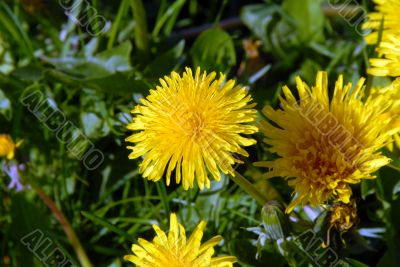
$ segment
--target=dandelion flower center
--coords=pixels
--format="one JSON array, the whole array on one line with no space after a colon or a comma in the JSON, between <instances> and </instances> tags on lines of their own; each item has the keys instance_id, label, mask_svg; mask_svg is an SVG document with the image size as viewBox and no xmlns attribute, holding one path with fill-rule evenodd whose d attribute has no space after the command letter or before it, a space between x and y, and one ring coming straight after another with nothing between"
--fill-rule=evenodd
<instances>
[{"instance_id":1,"label":"dandelion flower center","mask_svg":"<svg viewBox=\"0 0 400 267\"><path fill-rule=\"evenodd\" d=\"M183 133L192 138L196 141L198 136L202 134L203 127L204 129L205 127L205 120L204 116L200 113L196 111L191 112L189 111L186 116L184 114L183 120L184 122L180 124L180 127L182 127Z\"/></svg>"},{"instance_id":2,"label":"dandelion flower center","mask_svg":"<svg viewBox=\"0 0 400 267\"><path fill-rule=\"evenodd\" d=\"M160 85L154 90L150 90L150 94L146 99L142 99L140 104L131 112L136 115L127 128L136 132L125 140L136 145L127 147L133 150L128 157L132 159L143 156L143 161L140 165L140 171L145 178L154 181L161 179L166 172L166 183L170 184L171 173L175 170L175 179L178 184L181 180L184 189L192 188L196 179L199 188L210 187L210 182L207 173L211 174L214 179L220 180L221 172L234 175L233 164L242 162L235 155L249 156L242 146L254 145L255 140L244 136L258 131L257 127L251 124L256 119L256 111L245 88L236 85L233 80L226 81L223 74L216 80L216 73L206 74L201 74L198 68L194 76L188 67L182 76L174 72L170 76L160 80Z\"/></svg>"}]
</instances>

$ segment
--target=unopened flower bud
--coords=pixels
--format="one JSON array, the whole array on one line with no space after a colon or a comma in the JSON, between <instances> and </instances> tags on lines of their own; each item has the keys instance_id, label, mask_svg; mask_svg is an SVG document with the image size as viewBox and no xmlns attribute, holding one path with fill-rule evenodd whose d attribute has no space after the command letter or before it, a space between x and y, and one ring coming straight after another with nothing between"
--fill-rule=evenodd
<instances>
[{"instance_id":1,"label":"unopened flower bud","mask_svg":"<svg viewBox=\"0 0 400 267\"><path fill-rule=\"evenodd\" d=\"M289 231L289 222L287 217L282 206L279 202L273 200L266 203L262 209L261 213L263 224L267 234L271 239L276 240L284 238L288 235Z\"/></svg>"}]
</instances>

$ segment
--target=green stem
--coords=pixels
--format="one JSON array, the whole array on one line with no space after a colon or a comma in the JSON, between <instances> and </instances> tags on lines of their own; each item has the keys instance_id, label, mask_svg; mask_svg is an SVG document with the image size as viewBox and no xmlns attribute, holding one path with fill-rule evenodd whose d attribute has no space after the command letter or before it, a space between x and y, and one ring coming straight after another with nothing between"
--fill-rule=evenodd
<instances>
[{"instance_id":1,"label":"green stem","mask_svg":"<svg viewBox=\"0 0 400 267\"><path fill-rule=\"evenodd\" d=\"M257 188L244 177L236 171L234 171L234 175L231 175L231 179L242 189L256 200L262 206L270 200L266 197L266 196L256 189Z\"/></svg>"},{"instance_id":2,"label":"green stem","mask_svg":"<svg viewBox=\"0 0 400 267\"><path fill-rule=\"evenodd\" d=\"M222 3L219 11L214 22L214 26L217 27L218 27L218 25L221 19L222 14L228 2L227 0L224 0Z\"/></svg>"},{"instance_id":3,"label":"green stem","mask_svg":"<svg viewBox=\"0 0 400 267\"><path fill-rule=\"evenodd\" d=\"M396 166L392 164L388 164L387 166L395 170L400 171L400 167Z\"/></svg>"},{"instance_id":4,"label":"green stem","mask_svg":"<svg viewBox=\"0 0 400 267\"><path fill-rule=\"evenodd\" d=\"M92 10L94 9L90 9L91 13L92 14L87 14L91 17L90 20L92 23L92 29L96 29L97 32L99 30L98 26L99 20L98 22L98 17L96 11L100 10L99 9L99 7L98 0L92 0L92 4L95 11ZM98 32L94 33L97 34L98 34Z\"/></svg>"},{"instance_id":5,"label":"green stem","mask_svg":"<svg viewBox=\"0 0 400 267\"><path fill-rule=\"evenodd\" d=\"M133 17L135 21L135 43L137 48L146 60L148 55L149 50L148 43L148 30L147 26L146 15L142 0L131 0L132 6Z\"/></svg>"},{"instance_id":6,"label":"green stem","mask_svg":"<svg viewBox=\"0 0 400 267\"><path fill-rule=\"evenodd\" d=\"M93 267L84 249L74 231L72 227L67 219L60 209L58 209L56 205L52 199L48 196L46 194L36 183L29 179L29 183L36 192L41 199L47 206L52 212L61 225L68 239L73 247L81 265L84 267Z\"/></svg>"},{"instance_id":7,"label":"green stem","mask_svg":"<svg viewBox=\"0 0 400 267\"><path fill-rule=\"evenodd\" d=\"M115 40L117 36L118 30L120 26L121 22L123 18L126 14L129 9L129 0L123 0L120 5L117 15L112 26L109 39L107 43L107 49L111 49L113 47Z\"/></svg>"},{"instance_id":8,"label":"green stem","mask_svg":"<svg viewBox=\"0 0 400 267\"><path fill-rule=\"evenodd\" d=\"M349 4L339 4L335 5L331 4L325 4L323 5L322 6L322 10L325 15L329 17L334 17L341 16L345 18L352 18L361 12L364 9L361 9L359 5Z\"/></svg>"}]
</instances>

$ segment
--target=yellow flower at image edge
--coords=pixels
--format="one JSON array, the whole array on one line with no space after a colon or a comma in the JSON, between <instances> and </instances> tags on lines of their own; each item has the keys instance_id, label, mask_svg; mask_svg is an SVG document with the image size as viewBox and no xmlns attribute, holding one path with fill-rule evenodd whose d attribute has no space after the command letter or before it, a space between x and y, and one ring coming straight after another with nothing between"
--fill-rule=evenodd
<instances>
[{"instance_id":1,"label":"yellow flower at image edge","mask_svg":"<svg viewBox=\"0 0 400 267\"><path fill-rule=\"evenodd\" d=\"M168 266L173 267L231 267L237 261L236 257L230 256L224 256L212 258L214 251L213 247L217 245L222 240L222 236L215 236L205 243L201 245L201 241L206 224L204 221L201 221L187 241L184 227L178 223L177 218L175 214L171 214L170 219L170 228L168 234L162 231L157 225L153 225L156 235L152 242L147 241L139 238L138 241L139 245L135 244L132 245L132 251L134 255L127 255L123 259L130 261L140 267L164 267Z\"/></svg>"},{"instance_id":2,"label":"yellow flower at image edge","mask_svg":"<svg viewBox=\"0 0 400 267\"><path fill-rule=\"evenodd\" d=\"M381 42L379 47L377 48L377 52L383 56L383 58L371 58L370 60L371 68L367 70L369 74L376 76L385 76L400 77L400 34L396 35L392 35L388 36L388 40Z\"/></svg>"},{"instance_id":3,"label":"yellow flower at image edge","mask_svg":"<svg viewBox=\"0 0 400 267\"><path fill-rule=\"evenodd\" d=\"M5 157L10 160L14 158L16 146L17 147L19 146L21 142L19 142L16 144L15 144L10 136L6 134L0 134L0 157Z\"/></svg>"},{"instance_id":4,"label":"yellow flower at image edge","mask_svg":"<svg viewBox=\"0 0 400 267\"><path fill-rule=\"evenodd\" d=\"M387 41L388 36L392 34L400 34L400 27L399 29L400 22L400 18L399 14L400 8L400 1L396 0L372 0L376 5L376 11L368 14L368 19L363 25L363 29L369 29L374 30L365 37L367 44L377 44L379 35L382 27L382 40Z\"/></svg>"},{"instance_id":5,"label":"yellow flower at image edge","mask_svg":"<svg viewBox=\"0 0 400 267\"><path fill-rule=\"evenodd\" d=\"M140 165L140 171L145 178L154 181L161 179L166 169L166 182L169 186L172 171L175 170L176 184L181 182L185 190L193 187L195 178L200 189L209 188L211 183L206 172L210 172L214 179L219 181L221 176L220 171L226 174L234 175L233 164L242 162L233 155L238 154L248 157L248 153L241 147L255 144L256 140L242 136L257 133L258 127L248 124L256 120L255 104L245 88L236 85L233 80L225 81L225 77L222 73L217 80L215 72L209 74L201 73L199 67L194 76L190 68L186 68L186 72L181 76L175 72L171 73L170 77L165 76L155 90L150 90L150 94L146 99L142 99L132 112L135 116L132 123L128 124L128 129L136 132L125 140L136 144L128 147L132 151L128 158L133 159L143 156L143 161Z\"/></svg>"},{"instance_id":6,"label":"yellow flower at image edge","mask_svg":"<svg viewBox=\"0 0 400 267\"><path fill-rule=\"evenodd\" d=\"M398 128L400 124L400 78L398 78L388 86L381 88L373 88L371 94L371 98L382 99L382 100L389 99L393 100L393 104L388 112L386 113L388 122L387 129L390 130L394 128ZM400 130L393 135L393 142L388 143L387 147L392 152L394 148L394 143L400 149ZM383 106L386 103L382 103Z\"/></svg>"},{"instance_id":7,"label":"yellow flower at image edge","mask_svg":"<svg viewBox=\"0 0 400 267\"><path fill-rule=\"evenodd\" d=\"M295 188L295 196L285 212L291 212L296 205L309 203L313 206L320 205L331 198L348 204L352 191L350 185L359 183L363 179L371 179L376 177L372 174L383 166L389 163L389 159L381 154L378 150L390 142L392 136L398 129L387 129L386 125L390 120L387 113L394 102L384 96L374 98L370 97L365 103L361 99L364 93L364 79L360 80L353 89L350 83L344 85L342 75L337 79L332 99L328 95L328 83L327 72L318 72L316 79L316 84L311 88L298 77L296 81L299 98L298 102L287 86L283 87L283 93L286 98L280 97L282 110L274 110L271 106L267 106L262 110L270 122L263 121L261 129L266 137L264 141L270 146L270 150L279 156L277 160L256 163L256 165L269 168L266 178L279 176L289 179L289 185Z\"/></svg>"}]
</instances>

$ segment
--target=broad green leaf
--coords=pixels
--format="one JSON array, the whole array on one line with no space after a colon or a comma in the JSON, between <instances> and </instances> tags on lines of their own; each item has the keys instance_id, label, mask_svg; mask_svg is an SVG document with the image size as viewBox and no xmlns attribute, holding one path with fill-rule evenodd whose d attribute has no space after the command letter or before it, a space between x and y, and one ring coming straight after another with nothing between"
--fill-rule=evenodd
<instances>
[{"instance_id":1,"label":"broad green leaf","mask_svg":"<svg viewBox=\"0 0 400 267\"><path fill-rule=\"evenodd\" d=\"M230 68L236 64L236 55L234 45L232 39L229 34L221 29L215 28L204 31L200 34L193 45L191 53L192 53L193 62L195 67L200 67L205 70L212 71L220 71L225 72L229 70Z\"/></svg>"},{"instance_id":2,"label":"broad green leaf","mask_svg":"<svg viewBox=\"0 0 400 267\"><path fill-rule=\"evenodd\" d=\"M295 22L295 26L296 24L298 40L302 43L309 43L313 41L319 41L323 40L323 29L325 21L325 17L322 10L322 0L285 0L282 5L284 10L289 14Z\"/></svg>"},{"instance_id":3,"label":"broad green leaf","mask_svg":"<svg viewBox=\"0 0 400 267\"><path fill-rule=\"evenodd\" d=\"M285 13L279 5L269 3L267 4L258 4L246 6L241 10L241 18L245 25L252 31L255 36L261 40L265 49L278 57L292 60L291 54L299 53L300 50L293 49L293 46L297 43L296 38L297 38L293 19Z\"/></svg>"},{"instance_id":4,"label":"broad green leaf","mask_svg":"<svg viewBox=\"0 0 400 267\"><path fill-rule=\"evenodd\" d=\"M241 19L248 28L252 30L253 34L254 34L265 43L268 42L268 28L270 24L274 19L278 13L280 8L280 7L276 5L258 4L253 5L248 5L243 7L241 11Z\"/></svg>"}]
</instances>

